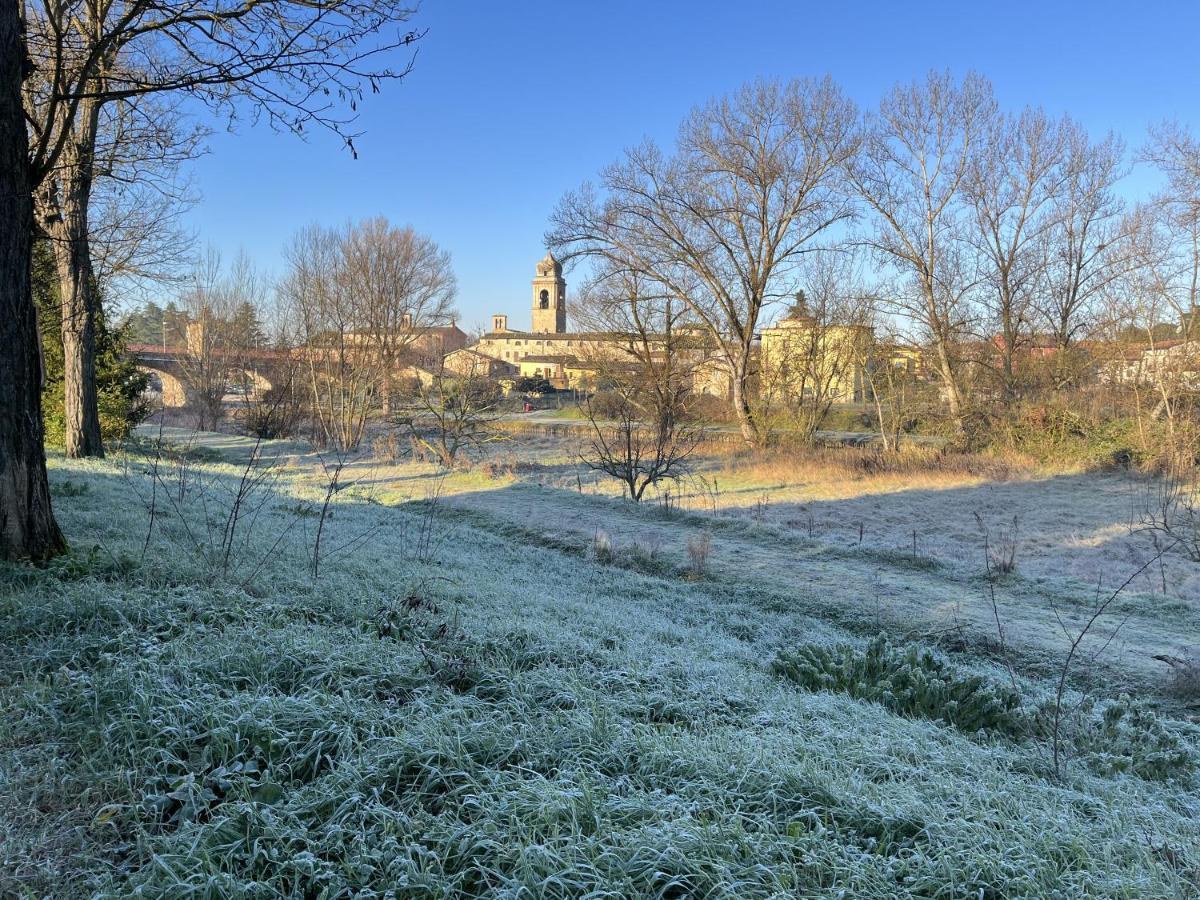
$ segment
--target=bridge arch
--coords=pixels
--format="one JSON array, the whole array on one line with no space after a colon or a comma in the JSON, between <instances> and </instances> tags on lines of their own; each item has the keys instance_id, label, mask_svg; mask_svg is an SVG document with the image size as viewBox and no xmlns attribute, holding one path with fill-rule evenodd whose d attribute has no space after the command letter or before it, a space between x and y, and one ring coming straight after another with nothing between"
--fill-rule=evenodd
<instances>
[{"instance_id":1,"label":"bridge arch","mask_svg":"<svg viewBox=\"0 0 1200 900\"><path fill-rule=\"evenodd\" d=\"M260 398L273 387L272 383L257 369L246 368L233 370L230 374L231 388L244 388L251 392L255 398Z\"/></svg>"},{"instance_id":2,"label":"bridge arch","mask_svg":"<svg viewBox=\"0 0 1200 900\"><path fill-rule=\"evenodd\" d=\"M160 394L162 405L167 408L179 408L187 406L188 397L186 388L182 380L174 374L159 368L139 364L138 369L151 377L148 391Z\"/></svg>"}]
</instances>

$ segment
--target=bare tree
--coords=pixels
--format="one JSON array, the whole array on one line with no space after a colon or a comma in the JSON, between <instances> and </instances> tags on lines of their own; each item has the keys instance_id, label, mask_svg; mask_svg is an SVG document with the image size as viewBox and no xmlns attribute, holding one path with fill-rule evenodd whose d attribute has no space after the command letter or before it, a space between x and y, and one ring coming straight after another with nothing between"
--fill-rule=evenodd
<instances>
[{"instance_id":1,"label":"bare tree","mask_svg":"<svg viewBox=\"0 0 1200 900\"><path fill-rule=\"evenodd\" d=\"M1158 411L1166 416L1172 439L1173 466L1193 469L1196 465L1195 443L1200 439L1200 141L1179 125L1167 124L1154 129L1145 155L1167 178L1167 186L1149 205L1148 216L1154 237L1151 252L1144 268L1146 291L1164 307L1165 314L1176 323L1174 344L1161 351L1154 377L1160 396Z\"/></svg>"},{"instance_id":2,"label":"bare tree","mask_svg":"<svg viewBox=\"0 0 1200 900\"><path fill-rule=\"evenodd\" d=\"M1053 121L1040 109L1027 108L1016 116L1009 114L995 117L984 141L972 157L964 187L972 211L973 233L970 239L976 251L981 284L979 294L989 338L994 338L999 360L996 373L1003 401L1015 400L1020 389L1017 361L1032 339L1038 288L1043 286L1046 260L1041 243L1054 221L1049 211L1061 192L1068 175L1066 163L1066 141L1073 127L1069 121Z\"/></svg>"},{"instance_id":3,"label":"bare tree","mask_svg":"<svg viewBox=\"0 0 1200 900\"><path fill-rule=\"evenodd\" d=\"M381 218L338 229L311 226L298 233L288 250L288 271L281 288L292 308L312 396L312 408L323 439L346 451L359 445L369 417L391 391L398 369L406 364L408 352L428 331L451 320L455 282L448 255L429 238L410 229L394 229Z\"/></svg>"},{"instance_id":4,"label":"bare tree","mask_svg":"<svg viewBox=\"0 0 1200 900\"><path fill-rule=\"evenodd\" d=\"M1105 290L1104 317L1115 325L1113 346L1116 356L1123 361L1123 382L1132 399L1144 440L1148 435L1148 419L1166 423L1168 444L1154 448L1163 462L1189 467L1195 466L1195 446L1200 434L1200 326L1196 312L1196 284L1200 276L1200 217L1194 215L1187 204L1171 202L1165 193L1150 203L1140 205L1123 223L1133 260L1129 271Z\"/></svg>"},{"instance_id":5,"label":"bare tree","mask_svg":"<svg viewBox=\"0 0 1200 900\"><path fill-rule=\"evenodd\" d=\"M201 430L214 430L223 420L225 397L233 386L242 384L247 392L256 389L253 339L239 323L239 311L254 307L266 292L265 284L246 255L238 255L227 273L223 268L219 254L212 250L194 274L188 291L178 299L187 314L186 345L178 359L189 405L197 417L197 427Z\"/></svg>"},{"instance_id":6,"label":"bare tree","mask_svg":"<svg viewBox=\"0 0 1200 900\"><path fill-rule=\"evenodd\" d=\"M649 487L687 475L688 461L702 438L702 432L687 420L694 376L711 354L711 339L704 328L697 326L693 313L663 284L632 267L608 259L581 291L578 318L593 330L612 335L611 342L585 356L585 362L592 370L594 387L602 389L608 399L602 406L589 397L584 408L590 425L589 438L580 459L586 466L621 481L630 498L639 503Z\"/></svg>"},{"instance_id":7,"label":"bare tree","mask_svg":"<svg viewBox=\"0 0 1200 900\"><path fill-rule=\"evenodd\" d=\"M916 374L911 368L909 359L896 353L896 349L906 343L894 328L881 335L877 326L867 363L864 368L867 391L875 411L882 444L885 451L898 451L916 398L918 385Z\"/></svg>"},{"instance_id":8,"label":"bare tree","mask_svg":"<svg viewBox=\"0 0 1200 900\"><path fill-rule=\"evenodd\" d=\"M66 449L69 456L103 456L103 445L99 427L94 366L97 324L102 294L117 285L164 279L173 274L190 251L190 241L178 224L178 217L191 198L186 183L178 180L179 165L196 154L204 130L186 125L174 98L145 95L89 106L88 119L76 121L75 130L90 143L90 150L80 149L75 138L68 142L58 165L42 180L35 193L35 222L52 250L61 301L60 325L64 354L64 401ZM45 96L53 88L37 84L36 77L26 99Z\"/></svg>"},{"instance_id":9,"label":"bare tree","mask_svg":"<svg viewBox=\"0 0 1200 900\"><path fill-rule=\"evenodd\" d=\"M602 198L589 186L565 196L554 213L547 243L567 256L607 258L646 274L685 304L732 374L732 402L746 443L754 444L761 436L752 410L750 391L755 335L763 309L776 300L795 293L794 271L799 259L839 222L852 216L851 202L842 187L841 167L855 154L855 109L829 78L821 81L757 82L695 110L681 126L674 155L668 155L647 141L601 172Z\"/></svg>"},{"instance_id":10,"label":"bare tree","mask_svg":"<svg viewBox=\"0 0 1200 900\"><path fill-rule=\"evenodd\" d=\"M249 104L254 118L266 118L274 126L298 132L313 124L333 129L353 148L344 104L353 112L366 86L376 91L381 81L407 73L381 64L387 52L415 41L419 34L385 34L388 25L410 19L411 10L388 0L335 0L317 5L300 0L166 0L152 4L127 0L101 4L80 0L44 0L27 6L28 46L38 76L29 80L24 103L33 138L30 153L33 188L44 200L41 220L59 248L64 304L64 347L67 352L68 451L73 455L101 455L94 383L94 317L96 306L91 267L89 204L97 172L97 146L107 108L146 97L184 93L231 119L240 105Z\"/></svg>"},{"instance_id":11,"label":"bare tree","mask_svg":"<svg viewBox=\"0 0 1200 900\"><path fill-rule=\"evenodd\" d=\"M770 333L763 336L759 395L765 424L782 417L782 425L803 441L810 441L835 402L853 402L866 398L865 376L872 346L871 307L853 255L843 251L809 255L802 272L805 289L798 293L796 302Z\"/></svg>"},{"instance_id":12,"label":"bare tree","mask_svg":"<svg viewBox=\"0 0 1200 900\"><path fill-rule=\"evenodd\" d=\"M932 344L936 363L957 428L962 429L966 403L963 362L960 344L969 327L968 294L974 283L967 259L964 188L974 160L990 130L995 107L991 86L984 78L971 72L958 83L949 74L932 72L922 81L897 86L882 99L877 112L868 117L862 152L847 159L847 172L861 197L873 212L873 229L861 238L883 262L893 267L901 279L893 301L899 311L919 324Z\"/></svg>"},{"instance_id":13,"label":"bare tree","mask_svg":"<svg viewBox=\"0 0 1200 900\"><path fill-rule=\"evenodd\" d=\"M1161 233L1160 251L1154 259L1153 276L1155 288L1178 317L1180 338L1189 343L1200 343L1200 141L1180 125L1168 124L1153 130L1151 142L1144 155L1167 176L1167 187L1152 202L1157 230Z\"/></svg>"},{"instance_id":14,"label":"bare tree","mask_svg":"<svg viewBox=\"0 0 1200 900\"><path fill-rule=\"evenodd\" d=\"M345 276L341 255L341 233L337 230L314 225L304 229L294 237L286 252L287 272L279 288L292 309L311 399L311 408L319 439L341 451L352 449L361 441L374 397L377 369L354 339L358 316L356 300Z\"/></svg>"},{"instance_id":15,"label":"bare tree","mask_svg":"<svg viewBox=\"0 0 1200 900\"><path fill-rule=\"evenodd\" d=\"M1124 172L1124 147L1112 134L1094 143L1082 127L1071 123L1064 128L1065 156L1063 183L1051 209L1052 222L1043 242L1045 278L1038 305L1039 316L1054 338L1057 349L1054 378L1058 388L1072 384L1078 374L1072 347L1079 332L1099 325L1091 318L1105 292L1129 271L1136 258L1130 243L1123 203L1114 190Z\"/></svg>"},{"instance_id":16,"label":"bare tree","mask_svg":"<svg viewBox=\"0 0 1200 900\"><path fill-rule=\"evenodd\" d=\"M379 391L384 414L389 412L397 369L408 361L408 351L431 329L452 322L456 282L449 253L439 248L430 237L417 232L410 226L399 229L380 216L350 226L343 234L342 259L346 277L354 284L359 312L356 318L355 340L369 348L380 369Z\"/></svg>"},{"instance_id":17,"label":"bare tree","mask_svg":"<svg viewBox=\"0 0 1200 900\"><path fill-rule=\"evenodd\" d=\"M495 424L499 416L499 386L485 376L482 365L474 362L465 371L451 372L442 365L428 382L418 384L412 398L410 411L399 417L399 423L408 430L415 453L422 456L430 454L446 469L453 468L462 458L463 451L479 450L504 439Z\"/></svg>"},{"instance_id":18,"label":"bare tree","mask_svg":"<svg viewBox=\"0 0 1200 900\"><path fill-rule=\"evenodd\" d=\"M181 107L183 99L169 95L139 97L125 102L106 106L96 150L96 169L88 217L91 264L98 292L105 302L117 296L124 302L134 296L155 296L164 285L181 283L194 261L194 236L182 223L182 216L198 199L183 169L185 163L201 154L206 129L189 123Z\"/></svg>"},{"instance_id":19,"label":"bare tree","mask_svg":"<svg viewBox=\"0 0 1200 900\"><path fill-rule=\"evenodd\" d=\"M27 136L21 107L21 87L29 65L23 46L23 25L18 3L0 4L0 558L44 560L65 550L65 542L52 511L43 444L41 393L43 375L31 281L33 216Z\"/></svg>"}]
</instances>

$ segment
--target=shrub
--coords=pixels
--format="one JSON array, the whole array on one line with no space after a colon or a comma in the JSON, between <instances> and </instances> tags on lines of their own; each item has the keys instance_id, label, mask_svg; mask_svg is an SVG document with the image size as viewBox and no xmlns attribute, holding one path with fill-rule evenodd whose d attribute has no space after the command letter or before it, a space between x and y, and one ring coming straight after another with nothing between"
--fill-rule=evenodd
<instances>
[{"instance_id":1,"label":"shrub","mask_svg":"<svg viewBox=\"0 0 1200 900\"><path fill-rule=\"evenodd\" d=\"M1161 444L1155 435L1143 435L1134 419L1126 417L1101 418L1085 416L1071 410L1054 406L1042 405L1025 409L999 433L993 425L991 443L1006 444L1042 463L1075 466L1087 469L1131 468L1144 466L1152 462L1153 453L1146 448Z\"/></svg>"},{"instance_id":2,"label":"shrub","mask_svg":"<svg viewBox=\"0 0 1200 900\"><path fill-rule=\"evenodd\" d=\"M615 553L612 541L608 533L602 530L597 530L594 535L592 545L592 553L596 561L603 563L611 563L615 557Z\"/></svg>"},{"instance_id":3,"label":"shrub","mask_svg":"<svg viewBox=\"0 0 1200 900\"><path fill-rule=\"evenodd\" d=\"M837 405L830 408L825 414L818 426L820 430L844 432L874 432L878 426L873 410L865 406Z\"/></svg>"},{"instance_id":4,"label":"shrub","mask_svg":"<svg viewBox=\"0 0 1200 900\"><path fill-rule=\"evenodd\" d=\"M610 420L619 419L626 407L627 401L617 392L610 390L601 390L592 395L590 399L590 407L592 415L596 420Z\"/></svg>"},{"instance_id":5,"label":"shrub","mask_svg":"<svg viewBox=\"0 0 1200 900\"><path fill-rule=\"evenodd\" d=\"M546 394L554 392L554 387L544 376L524 376L517 379L514 384L514 390L519 393L528 394Z\"/></svg>"},{"instance_id":6,"label":"shrub","mask_svg":"<svg viewBox=\"0 0 1200 900\"><path fill-rule=\"evenodd\" d=\"M1168 691L1171 696L1189 703L1200 703L1200 656L1194 654L1185 658L1155 657L1161 660L1168 661L1171 666L1171 671L1168 684Z\"/></svg>"},{"instance_id":7,"label":"shrub","mask_svg":"<svg viewBox=\"0 0 1200 900\"><path fill-rule=\"evenodd\" d=\"M241 414L243 428L248 435L264 439L273 439L290 437L295 434L304 414L300 396L290 383L278 386L274 386L264 392L262 396L245 407Z\"/></svg>"},{"instance_id":8,"label":"shrub","mask_svg":"<svg viewBox=\"0 0 1200 900\"><path fill-rule=\"evenodd\" d=\"M811 691L832 691L846 694L856 699L876 702L901 715L945 722L967 733L996 732L1012 737L1023 736L1028 730L1028 721L1020 706L1020 697L1016 692L996 685L983 676L966 673L938 659L932 652L912 646L904 650L892 647L882 635L861 649L846 645L831 646L815 644L804 645L793 652L781 652L771 666L772 673L786 678Z\"/></svg>"},{"instance_id":9,"label":"shrub","mask_svg":"<svg viewBox=\"0 0 1200 900\"><path fill-rule=\"evenodd\" d=\"M1117 700L1102 705L1097 716L1089 703L1082 711L1083 717L1076 734L1072 736L1075 751L1089 768L1101 775L1129 773L1150 781L1189 780L1197 762L1195 752L1164 726L1152 709L1144 703L1134 701L1125 694Z\"/></svg>"}]
</instances>

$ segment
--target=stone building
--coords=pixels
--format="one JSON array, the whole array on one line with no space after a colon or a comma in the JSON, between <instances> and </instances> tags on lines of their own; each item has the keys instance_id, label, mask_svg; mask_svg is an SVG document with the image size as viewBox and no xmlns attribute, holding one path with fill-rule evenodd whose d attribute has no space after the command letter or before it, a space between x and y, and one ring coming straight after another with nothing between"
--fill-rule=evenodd
<instances>
[{"instance_id":1,"label":"stone building","mask_svg":"<svg viewBox=\"0 0 1200 900\"><path fill-rule=\"evenodd\" d=\"M561 263L548 251L545 257L535 265L536 276L533 280L532 329L534 333L546 333L561 334L566 332L566 283L563 277Z\"/></svg>"},{"instance_id":2,"label":"stone building","mask_svg":"<svg viewBox=\"0 0 1200 900\"><path fill-rule=\"evenodd\" d=\"M874 344L873 329L866 325L822 322L808 312L801 299L786 317L761 332L761 380L764 389L784 394L805 394L815 391L837 403L857 403L867 399L868 371Z\"/></svg>"},{"instance_id":3,"label":"stone building","mask_svg":"<svg viewBox=\"0 0 1200 900\"><path fill-rule=\"evenodd\" d=\"M471 347L447 357L446 366L457 371L465 367L479 372L479 362L467 354L478 354L495 360L502 365L492 367L496 377L544 377L559 389L590 387L599 361L617 361L628 355L621 349L631 341L631 335L609 332L572 332L567 330L567 291L561 263L549 252L536 264L532 287L531 331L510 329L508 314L492 315L492 328ZM695 347L688 352L703 358L693 360L693 385L696 392L726 395L731 384L726 367L702 348L703 338L698 338ZM513 367L505 372L503 366Z\"/></svg>"},{"instance_id":4,"label":"stone building","mask_svg":"<svg viewBox=\"0 0 1200 900\"><path fill-rule=\"evenodd\" d=\"M444 359L445 370L461 376L468 376L490 378L516 378L519 374L519 367L509 362L484 354L473 348L464 347L447 354Z\"/></svg>"}]
</instances>

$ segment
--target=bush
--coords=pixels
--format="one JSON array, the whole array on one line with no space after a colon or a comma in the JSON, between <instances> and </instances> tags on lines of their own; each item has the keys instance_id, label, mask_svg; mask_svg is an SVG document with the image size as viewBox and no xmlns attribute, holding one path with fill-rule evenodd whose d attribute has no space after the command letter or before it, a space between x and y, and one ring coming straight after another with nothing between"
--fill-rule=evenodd
<instances>
[{"instance_id":1,"label":"bush","mask_svg":"<svg viewBox=\"0 0 1200 900\"><path fill-rule=\"evenodd\" d=\"M261 397L247 405L242 412L242 426L248 435L264 439L273 439L290 437L294 435L303 416L303 409L299 398L290 384L269 388Z\"/></svg>"},{"instance_id":2,"label":"bush","mask_svg":"<svg viewBox=\"0 0 1200 900\"><path fill-rule=\"evenodd\" d=\"M1129 773L1150 781L1189 780L1197 762L1195 752L1164 726L1150 707L1123 695L1118 700L1102 705L1098 715L1093 715L1090 703L1082 712L1086 715L1073 739L1075 750L1090 769L1102 775ZM1044 718L1050 711L1043 711Z\"/></svg>"},{"instance_id":3,"label":"bush","mask_svg":"<svg viewBox=\"0 0 1200 900\"><path fill-rule=\"evenodd\" d=\"M845 432L874 432L878 427L878 422L873 411L869 407L854 405L837 405L830 408L825 414L818 426L819 430Z\"/></svg>"},{"instance_id":4,"label":"bush","mask_svg":"<svg viewBox=\"0 0 1200 900\"><path fill-rule=\"evenodd\" d=\"M611 420L620 418L629 402L617 392L609 390L602 390L596 392L589 400L591 412L596 420Z\"/></svg>"},{"instance_id":5,"label":"bush","mask_svg":"<svg viewBox=\"0 0 1200 900\"><path fill-rule=\"evenodd\" d=\"M689 560L689 572L693 578L701 579L706 575L711 551L711 533L705 530L688 538L687 549Z\"/></svg>"},{"instance_id":6,"label":"bush","mask_svg":"<svg viewBox=\"0 0 1200 900\"><path fill-rule=\"evenodd\" d=\"M770 667L773 674L789 679L807 690L844 693L856 699L875 702L900 715L942 722L968 734L998 734L1014 740L1050 738L1054 708L1051 700L1037 707L1024 706L1019 692L978 674L969 674L937 658L931 651L912 646L904 650L892 647L881 635L862 648L808 644L792 652L781 652ZM1190 782L1197 762L1195 751L1164 725L1150 707L1126 697L1098 705L1089 698L1073 709L1065 738L1072 755L1098 775L1109 776L1126 773L1148 780Z\"/></svg>"},{"instance_id":7,"label":"bush","mask_svg":"<svg viewBox=\"0 0 1200 900\"><path fill-rule=\"evenodd\" d=\"M545 394L552 393L556 390L551 383L543 376L524 376L517 379L514 383L514 390L520 393L527 394Z\"/></svg>"},{"instance_id":8,"label":"bush","mask_svg":"<svg viewBox=\"0 0 1200 900\"><path fill-rule=\"evenodd\" d=\"M1143 467L1151 463L1155 454L1142 441L1148 436L1150 447L1163 445L1155 433L1145 436L1140 432L1136 421L1130 417L1092 418L1058 406L1041 405L1023 409L1015 419L998 430L996 425L992 425L992 444L1004 444L1042 463L1075 466L1087 469L1102 469ZM1146 423L1152 432L1157 432L1158 424Z\"/></svg>"},{"instance_id":9,"label":"bush","mask_svg":"<svg viewBox=\"0 0 1200 900\"><path fill-rule=\"evenodd\" d=\"M912 646L905 650L892 647L884 637L878 636L862 649L846 645L831 646L815 644L804 645L795 651L780 653L770 667L773 674L785 677L810 691L832 691L878 703L903 716L941 721L968 733L996 732L1012 737L1020 737L1029 731L1028 718L1021 709L1019 696L1015 691L995 685L983 676L965 673L935 657L932 652Z\"/></svg>"}]
</instances>

